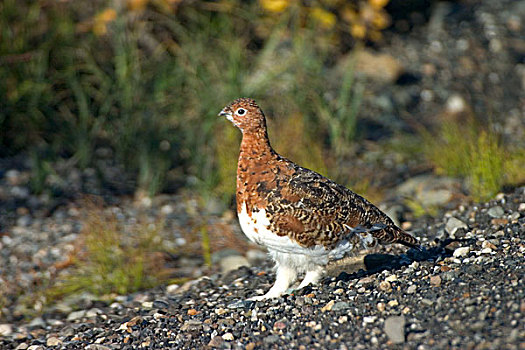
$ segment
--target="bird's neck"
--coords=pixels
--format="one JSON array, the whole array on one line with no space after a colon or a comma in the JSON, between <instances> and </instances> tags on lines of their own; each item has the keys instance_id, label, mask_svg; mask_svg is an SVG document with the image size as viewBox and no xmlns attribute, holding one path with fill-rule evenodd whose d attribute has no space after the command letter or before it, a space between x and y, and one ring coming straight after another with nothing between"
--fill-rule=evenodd
<instances>
[{"instance_id":1,"label":"bird's neck","mask_svg":"<svg viewBox=\"0 0 525 350\"><path fill-rule=\"evenodd\" d=\"M247 209L250 214L253 206L258 206L259 197L256 192L258 188L257 183L261 181L270 183L274 176L272 170L275 166L278 156L271 146L266 132L257 132L251 133L243 132L237 171L237 189L236 193L237 207L237 211L240 212L245 204Z\"/></svg>"},{"instance_id":2,"label":"bird's neck","mask_svg":"<svg viewBox=\"0 0 525 350\"><path fill-rule=\"evenodd\" d=\"M242 163L246 163L248 164L254 161L259 162L263 162L270 159L273 159L276 155L270 144L268 136L266 130L259 130L251 132L243 132L240 150L239 165Z\"/></svg>"}]
</instances>

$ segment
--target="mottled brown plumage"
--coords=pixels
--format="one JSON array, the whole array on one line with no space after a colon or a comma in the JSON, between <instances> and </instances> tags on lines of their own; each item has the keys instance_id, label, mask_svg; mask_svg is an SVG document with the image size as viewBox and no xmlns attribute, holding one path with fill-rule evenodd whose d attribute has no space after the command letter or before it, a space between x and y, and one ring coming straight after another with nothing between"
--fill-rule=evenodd
<instances>
[{"instance_id":1,"label":"mottled brown plumage","mask_svg":"<svg viewBox=\"0 0 525 350\"><path fill-rule=\"evenodd\" d=\"M220 115L225 116L243 132L237 172L237 209L243 230L249 238L258 243L267 246L277 262L278 268L276 285L263 298L276 296L282 293L283 284L288 288L288 283L282 282L280 288L276 288L279 281L279 268L292 270L282 280L295 278L295 273L304 270L307 274L302 284L316 282L321 272L319 268L324 266L332 254L339 258L356 245L372 246L376 242L385 243L399 243L412 247L417 246L417 240L396 226L389 217L361 196L313 171L302 167L279 155L273 150L268 139L265 116L253 99L241 98L232 102L221 111ZM294 255L306 255L306 267L297 266ZM316 270L315 276L308 278L309 272Z\"/></svg>"}]
</instances>

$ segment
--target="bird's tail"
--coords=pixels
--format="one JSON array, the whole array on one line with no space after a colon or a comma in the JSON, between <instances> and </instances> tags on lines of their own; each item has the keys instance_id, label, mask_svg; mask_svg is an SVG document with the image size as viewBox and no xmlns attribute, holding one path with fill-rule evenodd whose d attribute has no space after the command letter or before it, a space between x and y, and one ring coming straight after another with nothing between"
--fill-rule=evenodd
<instances>
[{"instance_id":1,"label":"bird's tail","mask_svg":"<svg viewBox=\"0 0 525 350\"><path fill-rule=\"evenodd\" d=\"M389 226L384 229L386 230L389 238L388 243L396 243L404 245L408 247L413 248L420 250L421 248L417 239L416 238L400 228L396 226Z\"/></svg>"},{"instance_id":2,"label":"bird's tail","mask_svg":"<svg viewBox=\"0 0 525 350\"><path fill-rule=\"evenodd\" d=\"M416 238L400 228L392 224L390 225L385 224L381 223L377 223L369 227L358 226L352 229L353 232L358 233L369 233L373 236L382 244L391 244L396 243L404 245L408 247L413 248L420 250L421 249L419 243Z\"/></svg>"}]
</instances>

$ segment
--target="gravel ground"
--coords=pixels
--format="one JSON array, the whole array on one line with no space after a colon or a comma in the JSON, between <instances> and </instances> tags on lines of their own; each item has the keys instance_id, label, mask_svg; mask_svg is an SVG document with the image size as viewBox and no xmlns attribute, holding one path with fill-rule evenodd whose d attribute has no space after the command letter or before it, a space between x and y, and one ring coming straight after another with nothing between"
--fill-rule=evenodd
<instances>
[{"instance_id":1,"label":"gravel ground","mask_svg":"<svg viewBox=\"0 0 525 350\"><path fill-rule=\"evenodd\" d=\"M364 256L365 269L340 273L336 276L325 278L320 285L306 288L280 298L267 301L249 302L246 298L269 288L274 278L269 262L251 268L243 267L224 275L216 274L191 281L180 287L168 286L118 298L113 303L95 302L60 318L40 317L25 325L8 325L10 335L0 339L0 348L31 349L57 348L65 349L200 348L300 348L355 349L374 348L441 349L445 348L478 349L525 349L525 298L523 254L525 250L525 188L520 188L510 195L500 195L493 201L448 212L443 217L429 224L414 222L412 231L420 238L425 249L421 252L390 247Z\"/></svg>"}]
</instances>

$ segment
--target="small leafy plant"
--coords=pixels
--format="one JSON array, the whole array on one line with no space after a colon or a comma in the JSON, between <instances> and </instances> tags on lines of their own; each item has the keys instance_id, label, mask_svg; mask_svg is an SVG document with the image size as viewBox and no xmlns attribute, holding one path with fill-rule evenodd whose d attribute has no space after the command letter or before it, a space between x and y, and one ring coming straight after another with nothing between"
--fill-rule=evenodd
<instances>
[{"instance_id":1,"label":"small leafy plant","mask_svg":"<svg viewBox=\"0 0 525 350\"><path fill-rule=\"evenodd\" d=\"M89 292L95 295L103 295L114 293L124 295L140 290L152 287L167 281L170 275L169 270L164 265L163 253L165 249L162 244L162 238L160 234L163 222L149 223L140 220L137 225L126 225L118 220L114 215L103 214L101 210L92 209L84 223L80 247L72 258L72 265L61 278L59 274L58 280L54 286L48 290L48 298L54 299L81 291Z\"/></svg>"},{"instance_id":2,"label":"small leafy plant","mask_svg":"<svg viewBox=\"0 0 525 350\"><path fill-rule=\"evenodd\" d=\"M463 125L457 122L447 122L442 125L436 135L424 131L424 148L426 157L434 164L436 173L464 179L471 196L476 201L489 199L499 191L505 183L518 183L523 180L523 164L524 156L522 152L504 144L497 133L490 128L484 128L475 123L474 119L470 119Z\"/></svg>"}]
</instances>

